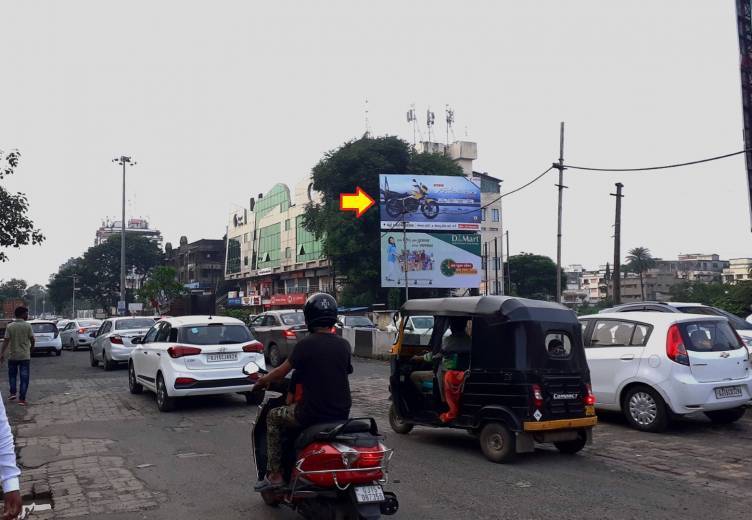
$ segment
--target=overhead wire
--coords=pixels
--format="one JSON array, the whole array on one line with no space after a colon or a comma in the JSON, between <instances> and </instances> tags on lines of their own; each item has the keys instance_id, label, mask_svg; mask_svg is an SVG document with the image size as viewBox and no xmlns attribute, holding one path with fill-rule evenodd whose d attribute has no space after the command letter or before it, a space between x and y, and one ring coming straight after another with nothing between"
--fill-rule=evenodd
<instances>
[{"instance_id":1,"label":"overhead wire","mask_svg":"<svg viewBox=\"0 0 752 520\"><path fill-rule=\"evenodd\" d=\"M573 169L585 171L606 172L635 172L659 170L681 167L694 165L727 158L739 155L750 150L742 150L736 152L688 162L670 164L666 165L646 167L636 168L602 168L578 166L566 164L565 163L564 168L569 169Z\"/></svg>"}]
</instances>

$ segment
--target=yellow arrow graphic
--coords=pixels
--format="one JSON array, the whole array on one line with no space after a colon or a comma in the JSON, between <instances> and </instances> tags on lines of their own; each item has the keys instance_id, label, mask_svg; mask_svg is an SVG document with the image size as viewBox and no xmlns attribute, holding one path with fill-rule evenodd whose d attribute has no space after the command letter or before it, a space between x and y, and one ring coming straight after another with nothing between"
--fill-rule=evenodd
<instances>
[{"instance_id":1,"label":"yellow arrow graphic","mask_svg":"<svg viewBox=\"0 0 752 520\"><path fill-rule=\"evenodd\" d=\"M344 211L351 210L356 212L356 217L359 217L372 206L373 206L375 202L373 198L371 197L359 187L356 187L356 193L340 193L340 209Z\"/></svg>"}]
</instances>

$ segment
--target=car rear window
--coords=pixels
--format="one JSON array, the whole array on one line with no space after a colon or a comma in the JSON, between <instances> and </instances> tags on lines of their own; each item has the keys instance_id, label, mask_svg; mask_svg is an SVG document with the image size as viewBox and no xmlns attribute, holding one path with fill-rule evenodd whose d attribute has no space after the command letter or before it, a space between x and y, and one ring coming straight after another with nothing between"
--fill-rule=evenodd
<instances>
[{"instance_id":1,"label":"car rear window","mask_svg":"<svg viewBox=\"0 0 752 520\"><path fill-rule=\"evenodd\" d=\"M412 320L414 327L418 329L429 329L433 327L434 320L433 317L413 317Z\"/></svg>"},{"instance_id":2,"label":"car rear window","mask_svg":"<svg viewBox=\"0 0 752 520\"><path fill-rule=\"evenodd\" d=\"M368 318L363 317L359 317L346 317L345 320L346 325L352 326L356 326L369 327L374 325Z\"/></svg>"},{"instance_id":3,"label":"car rear window","mask_svg":"<svg viewBox=\"0 0 752 520\"><path fill-rule=\"evenodd\" d=\"M188 327L182 327L178 329L178 333L177 342L186 344L197 345L213 345L245 343L254 339L247 327L243 325L234 325L212 324L210 325L204 325Z\"/></svg>"},{"instance_id":4,"label":"car rear window","mask_svg":"<svg viewBox=\"0 0 752 520\"><path fill-rule=\"evenodd\" d=\"M118 330L147 329L154 325L154 320L151 318L136 319L118 320L116 322L115 329Z\"/></svg>"},{"instance_id":5,"label":"car rear window","mask_svg":"<svg viewBox=\"0 0 752 520\"><path fill-rule=\"evenodd\" d=\"M92 321L79 321L80 328L81 327L89 327L100 326L101 324L100 322Z\"/></svg>"},{"instance_id":6,"label":"car rear window","mask_svg":"<svg viewBox=\"0 0 752 520\"><path fill-rule=\"evenodd\" d=\"M52 333L56 332L56 326L51 323L32 323L31 325L33 333Z\"/></svg>"},{"instance_id":7,"label":"car rear window","mask_svg":"<svg viewBox=\"0 0 752 520\"><path fill-rule=\"evenodd\" d=\"M280 318L285 325L299 325L304 323L304 317L303 313L289 313L281 314Z\"/></svg>"},{"instance_id":8,"label":"car rear window","mask_svg":"<svg viewBox=\"0 0 752 520\"><path fill-rule=\"evenodd\" d=\"M690 351L701 352L716 352L741 349L742 345L728 322L720 321L693 321L679 324L685 343L685 348Z\"/></svg>"}]
</instances>

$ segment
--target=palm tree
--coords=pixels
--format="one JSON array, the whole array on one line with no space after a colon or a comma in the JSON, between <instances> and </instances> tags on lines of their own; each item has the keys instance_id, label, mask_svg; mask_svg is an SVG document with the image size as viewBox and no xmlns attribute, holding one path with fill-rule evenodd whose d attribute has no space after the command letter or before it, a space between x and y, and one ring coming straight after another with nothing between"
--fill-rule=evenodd
<instances>
[{"instance_id":1,"label":"palm tree","mask_svg":"<svg viewBox=\"0 0 752 520\"><path fill-rule=\"evenodd\" d=\"M637 247L628 251L627 259L627 264L630 270L639 274L641 292L642 300L645 300L644 282L643 275L646 271L655 265L655 260L652 256L648 248L642 247Z\"/></svg>"}]
</instances>

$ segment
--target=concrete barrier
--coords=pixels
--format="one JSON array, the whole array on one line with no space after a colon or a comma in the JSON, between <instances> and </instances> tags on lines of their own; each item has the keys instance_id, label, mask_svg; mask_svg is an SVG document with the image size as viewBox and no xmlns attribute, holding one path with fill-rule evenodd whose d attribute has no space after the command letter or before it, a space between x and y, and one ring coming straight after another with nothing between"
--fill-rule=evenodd
<instances>
[{"instance_id":1,"label":"concrete barrier","mask_svg":"<svg viewBox=\"0 0 752 520\"><path fill-rule=\"evenodd\" d=\"M395 337L396 333L377 330L371 330L344 328L342 331L342 336L350 344L352 354L359 357L384 359L389 356Z\"/></svg>"}]
</instances>

